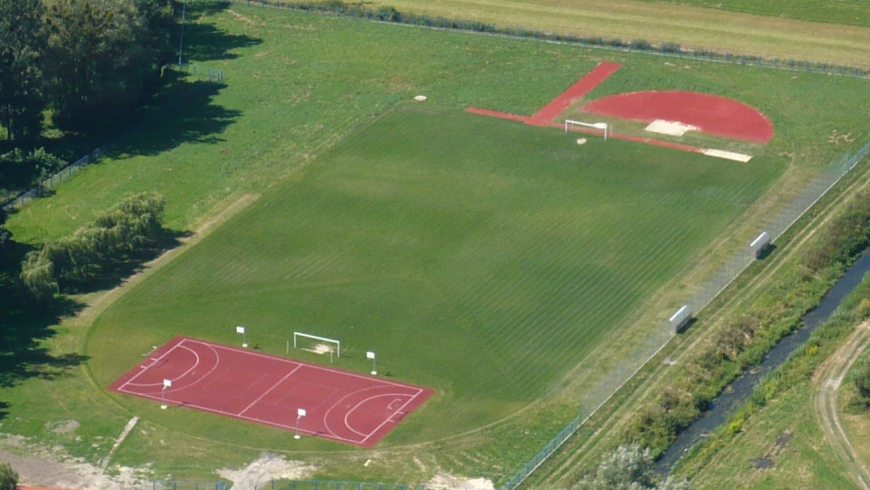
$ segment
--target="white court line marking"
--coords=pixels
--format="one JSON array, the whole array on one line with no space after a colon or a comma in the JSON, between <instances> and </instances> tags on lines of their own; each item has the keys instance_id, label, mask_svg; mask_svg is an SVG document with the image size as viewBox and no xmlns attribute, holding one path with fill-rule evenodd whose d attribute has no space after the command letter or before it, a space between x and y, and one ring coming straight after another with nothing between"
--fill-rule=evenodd
<instances>
[{"instance_id":1,"label":"white court line marking","mask_svg":"<svg viewBox=\"0 0 870 490\"><path fill-rule=\"evenodd\" d=\"M387 393L369 397L360 401L359 403L345 413L344 422L346 428L359 435L366 437L371 436L371 433L367 435L367 434L356 430L349 424L348 417L357 409L362 405L377 398L388 397L400 397L404 398L410 396L410 393L403 394L399 393ZM392 416L392 414L383 422L386 423ZM384 424L382 423L378 428L379 428ZM393 414L396 414L395 410Z\"/></svg>"},{"instance_id":2,"label":"white court line marking","mask_svg":"<svg viewBox=\"0 0 870 490\"><path fill-rule=\"evenodd\" d=\"M185 338L184 340L205 345L213 348L217 348L242 353L247 355L266 358L275 361L292 364L301 364L313 369L317 369L342 375L343 376L353 377L372 381L376 381L384 385L396 386L406 388L418 388L417 386L389 381L349 372L308 363L282 358L275 355L263 354L244 349L214 344L193 339L189 339Z\"/></svg>"},{"instance_id":3,"label":"white court line marking","mask_svg":"<svg viewBox=\"0 0 870 490\"><path fill-rule=\"evenodd\" d=\"M178 344L180 345L177 346L190 352L194 355L196 359L192 367L183 373L173 378L168 378L175 382L188 374L197 367L200 363L200 358L198 353L192 349L188 347ZM141 387L162 386L163 382L162 380L158 383L132 383L132 378L127 384L134 386Z\"/></svg>"},{"instance_id":4,"label":"white court line marking","mask_svg":"<svg viewBox=\"0 0 870 490\"><path fill-rule=\"evenodd\" d=\"M213 367L207 372L193 382L183 386L179 386L174 389L168 391L177 391L189 388L200 382L207 377L219 367L220 363L220 356L218 352L208 344L202 343L198 343L204 345L214 353L215 357L215 362ZM127 390L123 388L142 373L140 372L121 386L117 391L122 393L133 394L139 394L139 392ZM182 345L187 340L186 338L171 348L166 354L178 347L186 349L194 353L197 358L197 365L199 362L199 357L193 349ZM155 384L142 385L134 384L134 386L154 386ZM158 383L156 386L159 386L163 383ZM181 379L179 377L175 379Z\"/></svg>"},{"instance_id":5,"label":"white court line marking","mask_svg":"<svg viewBox=\"0 0 870 490\"><path fill-rule=\"evenodd\" d=\"M408 401L404 404L391 415L360 442L365 443L370 437L376 433L385 425L389 422L393 415L401 411L409 404L419 395L424 391L419 389L418 392L409 398Z\"/></svg>"},{"instance_id":6,"label":"white court line marking","mask_svg":"<svg viewBox=\"0 0 870 490\"><path fill-rule=\"evenodd\" d=\"M289 430L296 430L295 425L289 425L249 416L244 416L208 407L202 406L192 403L184 403L183 407L191 408L229 417L263 424ZM324 437L329 439L333 439L354 444L359 444L359 441L342 437L337 435L324 433L305 429L300 427L299 431L306 434ZM129 392L130 394L144 398L160 401L162 397L154 395L135 392Z\"/></svg>"},{"instance_id":7,"label":"white court line marking","mask_svg":"<svg viewBox=\"0 0 870 490\"><path fill-rule=\"evenodd\" d=\"M139 386L132 381L142 375L146 371L139 371L136 375L129 379L120 386L118 388L119 391L129 384L133 384L135 386ZM169 355L173 351L179 346L181 345L181 341L171 347L167 351L163 353L163 355L157 358L158 361ZM155 363L151 363L152 367Z\"/></svg>"},{"instance_id":8,"label":"white court line marking","mask_svg":"<svg viewBox=\"0 0 870 490\"><path fill-rule=\"evenodd\" d=\"M287 374L266 391L243 410L239 413L240 417L245 412L256 404L264 397L282 383L299 369L303 366L300 364L295 368Z\"/></svg>"},{"instance_id":9,"label":"white court line marking","mask_svg":"<svg viewBox=\"0 0 870 490\"><path fill-rule=\"evenodd\" d=\"M425 390L413 385L372 378L368 376L282 358L273 355L261 354L244 349L214 344L185 337L181 341L163 354L161 358L183 343L200 344L210 349L215 353L216 359L215 367L194 383L198 383L212 373L219 366L220 356L216 349L222 349L247 355L265 358L270 360L329 372L342 376L361 379L378 383L378 385L364 390L386 387L386 385L407 389L418 390L412 397L368 436L363 441L367 440L385 424L389 422L393 415L404 408ZM183 406L237 419L259 423L287 430L296 430L295 426L249 416L232 413L184 401ZM312 435L354 444L362 444L359 440L352 439L340 436L332 432L326 423L326 413L323 422L328 433L299 428L300 433ZM120 392L153 400L160 401L162 396L132 391L127 391L120 389L142 373L139 373L117 390ZM327 415L335 406L335 405L327 411ZM344 399L358 391L341 398ZM181 402L171 400L177 403Z\"/></svg>"}]
</instances>

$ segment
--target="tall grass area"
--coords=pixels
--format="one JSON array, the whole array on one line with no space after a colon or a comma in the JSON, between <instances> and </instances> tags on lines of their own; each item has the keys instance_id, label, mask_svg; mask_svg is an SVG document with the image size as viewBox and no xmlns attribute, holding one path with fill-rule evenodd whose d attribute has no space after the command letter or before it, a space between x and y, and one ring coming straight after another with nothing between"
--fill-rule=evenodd
<instances>
[{"instance_id":1,"label":"tall grass area","mask_svg":"<svg viewBox=\"0 0 870 490\"><path fill-rule=\"evenodd\" d=\"M750 175L743 164L718 161L701 155L612 140L594 140L581 147L561 132L449 110L431 110L403 104L310 165L304 175L279 187L191 251L150 278L104 314L95 325L87 347L97 384L105 385L124 372L152 346L179 334L235 343L235 325L248 325L248 340L267 352L282 353L294 329L342 340L341 366L364 372L370 369L363 353L374 349L382 360L379 369L399 379L437 388L437 400L409 418L386 442L421 442L462 432L499 420L539 397L597 345L605 332L616 327L765 190L783 168L770 162L759 163ZM228 423L208 416L201 421L203 436Z\"/></svg>"},{"instance_id":2,"label":"tall grass area","mask_svg":"<svg viewBox=\"0 0 870 490\"><path fill-rule=\"evenodd\" d=\"M814 374L861 322L867 319L867 308L860 303L870 297L870 278L865 277L863 281L824 325L776 371L767 376L756 388L748 401L721 427L706 440L691 450L675 469L678 475L690 477L697 488L716 488L726 484L733 488L831 488L855 488L855 483L850 477L820 425L814 405L818 396L819 386ZM865 440L857 436L854 426L866 425L866 416L844 416L846 428L861 457L866 455L868 451ZM840 390L848 392L849 388L845 381Z\"/></svg>"},{"instance_id":3,"label":"tall grass area","mask_svg":"<svg viewBox=\"0 0 870 490\"><path fill-rule=\"evenodd\" d=\"M9 218L8 227L24 248L67 235L132 192L155 191L166 197L165 223L178 233L196 229L233 202L257 202L136 287L101 295L74 296L33 329L0 317L7 342L35 355L9 360L0 390L2 431L98 463L134 414L143 418L114 454L110 468L148 464L151 476L208 479L217 468L238 468L268 449L315 463L324 477L374 481L424 481L439 468L467 475L501 478L529 459L578 412L573 397L551 404L535 402L568 370L620 327L658 287L688 265L767 188L760 201L797 191L833 159L867 140L870 114L855 109L866 80L683 60L678 65L656 56L381 24L317 15L199 1L189 3L185 48L194 62L225 70L226 80L163 122L128 140L124 147ZM281 355L293 329L337 337L350 349L337 366L366 372L365 350L378 351L380 372L439 389L436 395L373 452L365 452L310 438L291 446L285 432L184 410L161 411L154 404L104 393L107 383L172 334L183 333L238 344L233 326L248 325L251 345ZM777 134L747 165L616 141L591 140L582 147L560 132L464 114L469 105L522 114L534 113L604 59L626 65L590 96L637 90L689 89L734 97L770 115ZM98 313L116 295L128 295L90 327ZM56 422L78 420L75 432L54 432ZM520 409L520 417L469 433ZM430 97L425 104L401 105L418 93ZM409 442L441 440L410 447Z\"/></svg>"},{"instance_id":4,"label":"tall grass area","mask_svg":"<svg viewBox=\"0 0 870 490\"><path fill-rule=\"evenodd\" d=\"M817 22L870 27L870 9L863 0L778 0L774 2L769 2L749 0L671 0L642 0L646 1L654 1L658 3L669 3L719 9L775 17L782 17Z\"/></svg>"}]
</instances>

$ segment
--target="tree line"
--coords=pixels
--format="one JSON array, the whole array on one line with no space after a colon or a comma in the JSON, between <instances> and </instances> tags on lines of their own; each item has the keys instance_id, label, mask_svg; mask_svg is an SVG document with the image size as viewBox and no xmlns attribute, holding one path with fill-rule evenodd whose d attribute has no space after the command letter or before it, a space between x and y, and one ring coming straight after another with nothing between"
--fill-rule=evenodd
<instances>
[{"instance_id":1,"label":"tree line","mask_svg":"<svg viewBox=\"0 0 870 490\"><path fill-rule=\"evenodd\" d=\"M141 103L160 86L160 68L173 59L177 0L0 0L0 115L1 137L7 141L26 142L40 137L47 120L58 130L89 133L97 124L108 125Z\"/></svg>"},{"instance_id":2,"label":"tree line","mask_svg":"<svg viewBox=\"0 0 870 490\"><path fill-rule=\"evenodd\" d=\"M41 248L27 253L21 267L20 280L36 300L49 301L58 292L68 287L85 284L96 279L114 264L127 260L129 256L139 251L156 245L163 233L164 198L159 194L148 192L130 195L87 225L79 229L71 236L45 242Z\"/></svg>"}]
</instances>

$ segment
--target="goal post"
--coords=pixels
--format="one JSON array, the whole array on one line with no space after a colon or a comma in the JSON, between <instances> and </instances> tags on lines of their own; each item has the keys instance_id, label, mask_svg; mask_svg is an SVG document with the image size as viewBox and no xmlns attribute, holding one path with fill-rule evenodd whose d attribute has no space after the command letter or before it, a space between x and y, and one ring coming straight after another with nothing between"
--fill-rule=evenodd
<instances>
[{"instance_id":1,"label":"goal post","mask_svg":"<svg viewBox=\"0 0 870 490\"><path fill-rule=\"evenodd\" d=\"M335 339L328 338L294 331L293 338L293 348L296 349L298 345L298 338L301 337L323 342L335 344L336 346L337 357L341 358L340 357L341 350L340 345L340 341Z\"/></svg>"},{"instance_id":2,"label":"goal post","mask_svg":"<svg viewBox=\"0 0 870 490\"><path fill-rule=\"evenodd\" d=\"M608 124L604 122L590 123L568 119L565 122L565 132L567 133L572 125L590 128L599 130L603 131L604 140L606 141L609 133L612 135L612 130Z\"/></svg>"}]
</instances>

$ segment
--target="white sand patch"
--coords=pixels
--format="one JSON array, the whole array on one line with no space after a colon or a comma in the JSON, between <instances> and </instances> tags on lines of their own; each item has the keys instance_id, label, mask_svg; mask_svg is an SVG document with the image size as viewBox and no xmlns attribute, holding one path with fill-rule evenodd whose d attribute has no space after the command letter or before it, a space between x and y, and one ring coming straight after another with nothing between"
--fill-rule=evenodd
<instances>
[{"instance_id":1,"label":"white sand patch","mask_svg":"<svg viewBox=\"0 0 870 490\"><path fill-rule=\"evenodd\" d=\"M0 449L0 460L9 463L18 474L22 485L59 488L78 488L92 490L145 490L151 488L150 479L152 471L150 466L135 468L111 466L111 475L104 475L101 469L79 458L70 457L61 446L50 448L35 444L30 444L22 437L2 434L0 438L0 447L8 450ZM22 453L27 456L18 455Z\"/></svg>"},{"instance_id":2,"label":"white sand patch","mask_svg":"<svg viewBox=\"0 0 870 490\"><path fill-rule=\"evenodd\" d=\"M585 138L581 138L576 140L577 145L582 145L586 143L587 141L587 139Z\"/></svg>"},{"instance_id":3,"label":"white sand patch","mask_svg":"<svg viewBox=\"0 0 870 490\"><path fill-rule=\"evenodd\" d=\"M275 479L288 479L297 480L309 478L315 472L316 468L299 461L286 461L283 456L264 452L259 457L246 467L238 470L224 469L216 470L220 476L233 482L232 490L253 490L259 484Z\"/></svg>"},{"instance_id":4,"label":"white sand patch","mask_svg":"<svg viewBox=\"0 0 870 490\"><path fill-rule=\"evenodd\" d=\"M645 129L646 131L674 136L683 136L686 132L698 130L698 128L693 126L684 124L679 122L674 122L662 120L655 120L654 122L648 125Z\"/></svg>"},{"instance_id":5,"label":"white sand patch","mask_svg":"<svg viewBox=\"0 0 870 490\"><path fill-rule=\"evenodd\" d=\"M721 150L709 149L703 152L704 154L709 156L731 160L745 163L750 161L752 158L752 156L738 153Z\"/></svg>"},{"instance_id":6,"label":"white sand patch","mask_svg":"<svg viewBox=\"0 0 870 490\"><path fill-rule=\"evenodd\" d=\"M305 351L312 352L318 354L327 354L334 349L334 346L322 343L321 343L309 348L304 348L300 349Z\"/></svg>"},{"instance_id":7,"label":"white sand patch","mask_svg":"<svg viewBox=\"0 0 870 490\"><path fill-rule=\"evenodd\" d=\"M426 484L426 488L449 490L494 490L494 485L492 481L484 478L464 479L466 478L458 477L445 473L439 473Z\"/></svg>"},{"instance_id":8,"label":"white sand patch","mask_svg":"<svg viewBox=\"0 0 870 490\"><path fill-rule=\"evenodd\" d=\"M427 100L427 96L423 95L418 95L414 97L414 99L415 101L422 102Z\"/></svg>"}]
</instances>

